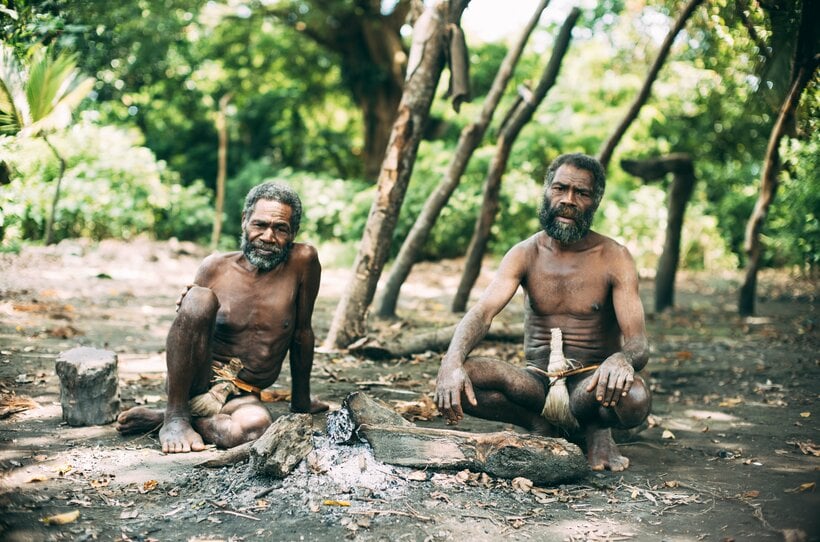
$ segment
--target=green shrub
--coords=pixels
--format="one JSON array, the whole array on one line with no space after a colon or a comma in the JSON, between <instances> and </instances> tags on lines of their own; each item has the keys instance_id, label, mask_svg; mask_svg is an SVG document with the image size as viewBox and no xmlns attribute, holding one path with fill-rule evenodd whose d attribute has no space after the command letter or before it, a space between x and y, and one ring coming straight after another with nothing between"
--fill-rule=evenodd
<instances>
[{"instance_id":1,"label":"green shrub","mask_svg":"<svg viewBox=\"0 0 820 542\"><path fill-rule=\"evenodd\" d=\"M154 158L152 152L139 145L138 133L111 126L98 126L89 122L80 122L67 132L53 136L51 140L66 161L54 226L55 239L85 237L97 240L105 238L130 238L147 232L161 238L173 236L193 240L205 240L210 232L212 219L212 197L200 182L183 188L177 176ZM3 245L11 245L22 240L40 240L43 236L47 215L53 199L59 162L40 139L6 138L0 142L0 149L13 170L12 181L0 192L0 220L4 228Z\"/></svg>"}]
</instances>

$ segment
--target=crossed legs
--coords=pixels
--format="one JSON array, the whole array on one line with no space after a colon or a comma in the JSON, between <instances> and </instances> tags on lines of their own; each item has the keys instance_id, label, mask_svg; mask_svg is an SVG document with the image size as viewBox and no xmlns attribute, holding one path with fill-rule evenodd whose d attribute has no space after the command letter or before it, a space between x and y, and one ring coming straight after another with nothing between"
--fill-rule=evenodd
<instances>
[{"instance_id":1,"label":"crossed legs","mask_svg":"<svg viewBox=\"0 0 820 542\"><path fill-rule=\"evenodd\" d=\"M465 362L464 367L472 383L478 404L475 408L462 396L462 406L466 413L482 418L511 423L545 436L556 436L560 432L540 415L549 389L548 382L543 377L525 369L494 358L477 356L468 358ZM585 391L586 382L592 375L580 375L569 379L567 383L570 396L570 408L582 427L589 464L593 470L603 470L622 471L628 467L630 461L620 453L611 435L611 428L629 428L638 426L648 416L651 406L651 396L642 378L638 374L627 396L621 398L614 407L604 407L595 399L594 394Z\"/></svg>"},{"instance_id":2,"label":"crossed legs","mask_svg":"<svg viewBox=\"0 0 820 542\"><path fill-rule=\"evenodd\" d=\"M219 304L215 295L209 288L193 287L185 295L169 332L166 345L167 371L167 406L164 412L138 407L122 412L118 418L118 430L124 434L152 430L161 425L159 434L163 452L172 453L204 450L206 440L220 447L229 448L258 437L271 424L271 417L267 409L253 396L240 397L227 402L217 415L192 419L188 402L191 397L207 391L212 376L211 359L211 342Z\"/></svg>"}]
</instances>

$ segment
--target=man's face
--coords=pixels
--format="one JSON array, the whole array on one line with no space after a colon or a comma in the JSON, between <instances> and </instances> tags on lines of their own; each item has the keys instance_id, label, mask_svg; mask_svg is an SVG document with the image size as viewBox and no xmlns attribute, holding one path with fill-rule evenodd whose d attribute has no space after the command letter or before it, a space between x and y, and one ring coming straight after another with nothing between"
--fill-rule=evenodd
<instances>
[{"instance_id":1,"label":"man's face","mask_svg":"<svg viewBox=\"0 0 820 542\"><path fill-rule=\"evenodd\" d=\"M290 206L277 201L261 199L257 202L250 216L243 217L243 228L241 238L241 250L248 261L262 271L268 271L287 260L291 249L294 235L290 225L292 210Z\"/></svg>"},{"instance_id":2,"label":"man's face","mask_svg":"<svg viewBox=\"0 0 820 542\"><path fill-rule=\"evenodd\" d=\"M566 245L572 244L580 240L588 233L597 207L593 195L593 176L591 172L577 168L567 163L558 168L551 183L545 190L539 218L542 229L551 237Z\"/></svg>"}]
</instances>

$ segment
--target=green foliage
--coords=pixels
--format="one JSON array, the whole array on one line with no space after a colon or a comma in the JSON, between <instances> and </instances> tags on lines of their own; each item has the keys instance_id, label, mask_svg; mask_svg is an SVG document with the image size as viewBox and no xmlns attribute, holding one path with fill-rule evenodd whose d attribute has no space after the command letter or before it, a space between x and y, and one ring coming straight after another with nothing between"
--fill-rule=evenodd
<instances>
[{"instance_id":1,"label":"green foliage","mask_svg":"<svg viewBox=\"0 0 820 542\"><path fill-rule=\"evenodd\" d=\"M55 240L72 237L99 239L110 237L128 238L145 233L153 233L159 237L175 236L186 239L203 240L209 235L213 212L209 210L212 195L199 183L186 188L180 187L178 176L156 161L150 150L139 145L139 136L135 132L113 127L101 127L84 121L52 140L67 160L67 168L63 180L63 195L54 222ZM42 238L58 168L57 162L41 140L4 138L0 143L0 150L13 169L12 181L0 191L0 219L4 229L3 246L13 245L21 240Z\"/></svg>"},{"instance_id":2,"label":"green foliage","mask_svg":"<svg viewBox=\"0 0 820 542\"><path fill-rule=\"evenodd\" d=\"M54 140L69 157L65 213L56 220L62 235L131 235L143 228L153 228L159 237L207 238L213 205L207 188L216 176L217 136L213 123L219 99L230 93L227 197L223 249L236 247L242 203L249 187L273 177L296 185L306 205L301 238L316 243L335 242L350 249L360 239L376 189L359 180L363 120L350 88L359 77L372 88L383 74L355 72L354 66L305 36L349 19L355 2L304 0L270 3L218 3L201 0L145 0L113 3L100 0L14 1L15 19L0 9L0 32L19 58L32 58L36 44L74 47L83 70L97 77L92 101L85 101L100 123L137 129L144 137L144 143L120 129L112 139L132 141L118 150L128 157L152 149L145 168L128 159L129 172L107 165L113 150L74 141L74 131ZM733 1L715 0L699 7L674 46L648 101L617 149L609 170L607 192L594 228L623 240L637 254L642 269L653 270L665 224L664 193L649 189L617 167L618 160L687 151L694 159L698 182L687 217L682 264L710 269L742 260L743 233L757 194L766 142L786 85L788 61L794 46L795 0L775 4L746 2L743 13L757 31L754 39ZM503 182L499 215L492 231L490 250L499 253L536 231L542 178L551 159L564 152L596 153L634 98L682 1L629 2L610 0L587 6L556 83L516 141ZM783 145L782 183L764 229L768 265L818 265L817 84L805 92L796 132ZM516 98L516 86L537 80L549 58L558 21L548 18L547 24L536 29L486 137L433 231L421 257L435 259L463 254L471 237L500 121ZM426 199L448 168L459 131L478 114L507 46L469 42L474 100L457 113L442 99L436 98L429 133L436 141L422 143L391 250L396 251ZM12 145L6 140L2 149L13 149L14 182L2 188L7 250L23 239L41 235L45 205L58 164L33 143ZM689 230L691 224L704 227L704 234ZM77 229L65 228L69 220L78 220ZM11 116L0 95L0 110Z\"/></svg>"},{"instance_id":3,"label":"green foliage","mask_svg":"<svg viewBox=\"0 0 820 542\"><path fill-rule=\"evenodd\" d=\"M358 241L361 237L373 194L367 189L373 186L361 181L350 181L286 168L281 170L264 159L250 163L236 176L226 182L225 218L223 247L236 249L241 231L241 216L245 198L249 190L261 182L274 181L286 183L294 188L302 199L303 213L298 239L302 241L317 244L333 241L352 243Z\"/></svg>"},{"instance_id":4,"label":"green foliage","mask_svg":"<svg viewBox=\"0 0 820 542\"><path fill-rule=\"evenodd\" d=\"M643 275L653 275L663 250L667 221L666 194L661 188L654 186L641 186L630 193L628 202L623 205L605 197L595 218L594 229L619 241L629 249L635 260L639 271ZM696 202L688 206L682 232L680 266L692 269L719 270L737 266L737 259L728 251L717 227L717 220L704 213L704 206Z\"/></svg>"},{"instance_id":5,"label":"green foliage","mask_svg":"<svg viewBox=\"0 0 820 542\"><path fill-rule=\"evenodd\" d=\"M770 266L780 266L797 265L805 271L820 268L820 190L818 190L818 172L820 168L820 135L817 131L817 116L813 116L811 124L815 125L808 141L790 140L785 146L782 157L787 164L781 176L781 186L778 192L777 204L773 208L765 229L767 241L767 253L770 257Z\"/></svg>"},{"instance_id":6,"label":"green foliage","mask_svg":"<svg viewBox=\"0 0 820 542\"><path fill-rule=\"evenodd\" d=\"M76 67L76 55L63 51L58 51L38 46L34 47L25 65L16 59L16 54L10 46L0 43L0 133L37 136L51 130L67 126L71 119L71 112L89 92L94 82L89 78L81 76Z\"/></svg>"}]
</instances>

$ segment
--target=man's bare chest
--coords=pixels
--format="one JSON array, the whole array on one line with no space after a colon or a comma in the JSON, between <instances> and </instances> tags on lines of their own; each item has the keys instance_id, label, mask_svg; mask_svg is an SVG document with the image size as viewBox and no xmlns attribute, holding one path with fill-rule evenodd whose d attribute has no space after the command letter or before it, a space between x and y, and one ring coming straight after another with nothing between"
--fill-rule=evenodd
<instances>
[{"instance_id":1,"label":"man's bare chest","mask_svg":"<svg viewBox=\"0 0 820 542\"><path fill-rule=\"evenodd\" d=\"M218 299L220 306L216 317L217 333L288 333L294 324L296 309L296 286L280 280L277 284L265 284L251 287L241 284L231 284L223 280L214 284L212 288Z\"/></svg>"},{"instance_id":2,"label":"man's bare chest","mask_svg":"<svg viewBox=\"0 0 820 542\"><path fill-rule=\"evenodd\" d=\"M537 315L554 315L558 314L587 315L603 314L605 308L611 306L611 285L606 275L594 269L578 266L564 266L540 269L528 275L525 287L529 309Z\"/></svg>"}]
</instances>

